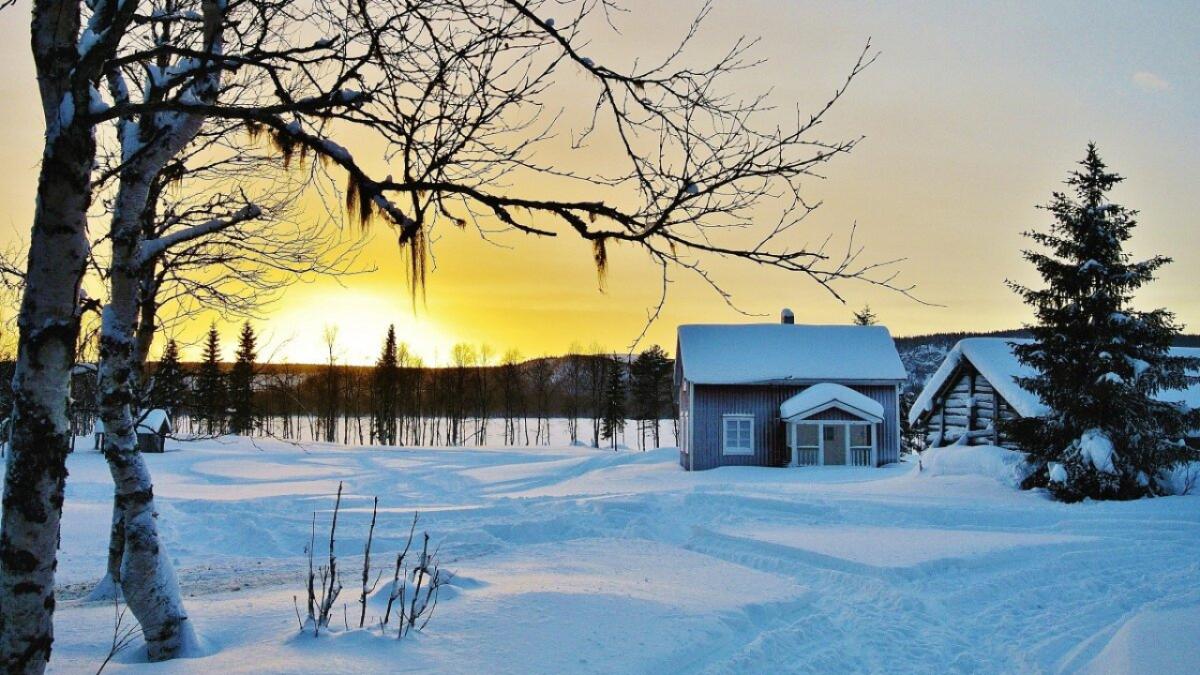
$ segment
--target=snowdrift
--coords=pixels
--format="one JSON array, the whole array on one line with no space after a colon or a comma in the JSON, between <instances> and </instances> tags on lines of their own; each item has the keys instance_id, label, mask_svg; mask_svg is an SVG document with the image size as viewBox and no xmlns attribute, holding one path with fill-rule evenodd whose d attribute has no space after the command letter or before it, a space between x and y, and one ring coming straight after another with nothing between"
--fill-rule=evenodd
<instances>
[{"instance_id":1,"label":"snowdrift","mask_svg":"<svg viewBox=\"0 0 1200 675\"><path fill-rule=\"evenodd\" d=\"M920 472L924 475L932 477L945 476L982 476L1012 487L1018 487L1028 474L1026 463L1025 454L995 446L952 446L927 449L921 453Z\"/></svg>"}]
</instances>

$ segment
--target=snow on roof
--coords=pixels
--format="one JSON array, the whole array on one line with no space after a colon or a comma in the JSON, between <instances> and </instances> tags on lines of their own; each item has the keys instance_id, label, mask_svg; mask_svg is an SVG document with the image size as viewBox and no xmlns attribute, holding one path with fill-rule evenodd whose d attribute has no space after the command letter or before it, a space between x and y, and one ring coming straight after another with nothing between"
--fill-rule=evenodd
<instances>
[{"instance_id":1,"label":"snow on roof","mask_svg":"<svg viewBox=\"0 0 1200 675\"><path fill-rule=\"evenodd\" d=\"M990 338L980 337L961 339L946 356L940 367L928 381L910 410L908 423L915 424L923 414L932 410L933 399L965 357L984 376L995 390L1023 417L1042 416L1049 411L1038 396L1018 385L1014 378L1031 377L1037 374L1036 370L1021 363L1013 352L1012 345L1028 343L1032 340L1019 338ZM1182 402L1193 408L1200 407L1200 383L1183 390L1162 391L1156 396L1159 400ZM1170 348L1171 356L1200 357L1200 348Z\"/></svg>"},{"instance_id":2,"label":"snow on roof","mask_svg":"<svg viewBox=\"0 0 1200 675\"><path fill-rule=\"evenodd\" d=\"M167 432L172 432L170 418L166 411L162 409L152 409L146 413L144 418L137 422L137 433L158 433L165 423ZM99 434L105 433L106 429L103 420L98 418L95 423L94 428L94 433Z\"/></svg>"},{"instance_id":3,"label":"snow on roof","mask_svg":"<svg viewBox=\"0 0 1200 675\"><path fill-rule=\"evenodd\" d=\"M806 417L831 405L838 405L860 415L882 420L884 416L884 409L882 405L863 394L836 383L825 382L814 385L784 401L780 407L780 417L785 420L797 417Z\"/></svg>"},{"instance_id":4,"label":"snow on roof","mask_svg":"<svg viewBox=\"0 0 1200 675\"><path fill-rule=\"evenodd\" d=\"M970 361L1000 395L1023 417L1036 417L1048 412L1039 397L1019 386L1014 378L1036 376L1036 370L1022 364L1013 353L1012 345L1031 342L1027 339L1009 338L967 338L959 341L947 355L939 368L930 378L910 410L909 423L914 425L921 415L932 410L933 400L964 358Z\"/></svg>"},{"instance_id":5,"label":"snow on roof","mask_svg":"<svg viewBox=\"0 0 1200 675\"><path fill-rule=\"evenodd\" d=\"M698 384L745 384L791 380L814 381L903 381L907 375L888 330L882 326L771 324L703 324L681 325L678 330L678 354L685 379Z\"/></svg>"},{"instance_id":6,"label":"snow on roof","mask_svg":"<svg viewBox=\"0 0 1200 675\"><path fill-rule=\"evenodd\" d=\"M170 417L164 409L153 409L146 412L142 418L138 423L138 433L144 432L157 433L165 426L166 432L172 432Z\"/></svg>"}]
</instances>

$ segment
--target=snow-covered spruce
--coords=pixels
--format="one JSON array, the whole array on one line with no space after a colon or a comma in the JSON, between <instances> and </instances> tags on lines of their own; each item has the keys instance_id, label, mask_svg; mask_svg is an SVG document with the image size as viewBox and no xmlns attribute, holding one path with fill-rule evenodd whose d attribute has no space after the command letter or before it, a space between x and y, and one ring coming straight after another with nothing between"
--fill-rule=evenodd
<instances>
[{"instance_id":1,"label":"snow-covered spruce","mask_svg":"<svg viewBox=\"0 0 1200 675\"><path fill-rule=\"evenodd\" d=\"M1035 470L1026 481L1026 486L1047 486L1057 498L1073 502L1082 498L1123 499L1170 493L1171 472L1180 465L1200 459L1200 453L1182 441L1200 427L1200 411L1155 397L1162 390L1184 389L1196 379L1187 373L1200 367L1200 359L1173 356L1168 352L1179 328L1168 310L1137 311L1131 308L1133 292L1153 279L1156 271L1171 260L1163 256L1132 262L1122 247L1136 225L1135 212L1107 201L1107 193L1123 178L1108 171L1092 144L1078 171L1067 180L1075 194L1056 193L1046 208L1055 218L1049 230L1027 235L1047 251L1026 251L1025 256L1041 273L1046 287L1037 290L1014 284L1013 288L1033 307L1037 321L1030 328L1034 340L1013 345L1014 354L1033 373L1017 382L1045 405L1045 413L1011 422L1011 435L1017 445L1029 451Z\"/></svg>"}]
</instances>

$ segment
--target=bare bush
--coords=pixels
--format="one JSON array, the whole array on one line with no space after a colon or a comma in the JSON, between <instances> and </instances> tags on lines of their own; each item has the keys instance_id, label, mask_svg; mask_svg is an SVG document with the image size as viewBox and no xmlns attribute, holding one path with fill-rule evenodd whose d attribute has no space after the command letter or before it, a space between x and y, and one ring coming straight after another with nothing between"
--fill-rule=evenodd
<instances>
[{"instance_id":1,"label":"bare bush","mask_svg":"<svg viewBox=\"0 0 1200 675\"><path fill-rule=\"evenodd\" d=\"M427 531L421 533L421 549L415 560L410 561L419 515L415 512L404 547L396 556L385 609L377 622L383 636L391 630L394 615L396 639L402 639L413 631L423 631L433 617L442 587L450 582L454 575L442 569L437 549L430 550L431 537ZM324 565L315 566L314 556L316 516L314 512L312 534L307 548L308 566L306 582L307 618L301 620L297 598L293 598L300 631L319 636L321 629L328 628L333 609L343 587L335 553L336 531L343 488L340 482L330 525L328 559ZM382 570L377 573L374 582L371 581L371 552L378 513L378 497L374 497L372 515L365 543L361 579L359 628L366 627L368 604L382 577ZM348 607L343 603L345 628L349 631Z\"/></svg>"}]
</instances>

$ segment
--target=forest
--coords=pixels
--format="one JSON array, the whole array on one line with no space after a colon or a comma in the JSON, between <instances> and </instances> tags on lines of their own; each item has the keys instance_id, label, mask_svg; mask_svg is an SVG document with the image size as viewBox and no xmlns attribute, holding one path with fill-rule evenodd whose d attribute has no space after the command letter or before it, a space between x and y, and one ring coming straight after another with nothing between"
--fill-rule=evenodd
<instances>
[{"instance_id":1,"label":"forest","mask_svg":"<svg viewBox=\"0 0 1200 675\"><path fill-rule=\"evenodd\" d=\"M177 437L210 437L228 434L360 445L419 446L550 445L552 418L563 419L569 443L615 448L629 438L638 450L674 444L674 438L663 438L661 420L675 424L672 384L673 360L656 344L634 355L612 354L597 346L572 348L566 355L525 359L514 349L499 355L487 345L454 344L449 366L426 367L390 329L382 342L378 362L369 366L345 364L338 358L336 330L327 330L328 360L322 364L272 363L259 356L258 336L248 321L240 332L235 362L222 362L220 338L214 324L207 333L200 362L181 362L178 343L170 339L160 360L149 364L144 386L137 391L138 410L166 409ZM74 374L71 420L76 436L87 436L98 421L96 370L82 359ZM633 425L632 436L623 433L627 424Z\"/></svg>"}]
</instances>

